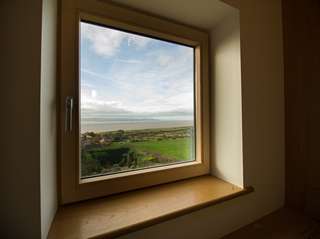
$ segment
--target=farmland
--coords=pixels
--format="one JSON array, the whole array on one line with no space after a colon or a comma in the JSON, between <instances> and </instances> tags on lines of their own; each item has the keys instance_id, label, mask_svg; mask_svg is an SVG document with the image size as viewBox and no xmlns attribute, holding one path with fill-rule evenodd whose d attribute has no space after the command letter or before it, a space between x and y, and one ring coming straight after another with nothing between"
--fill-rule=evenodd
<instances>
[{"instance_id":1,"label":"farmland","mask_svg":"<svg viewBox=\"0 0 320 239\"><path fill-rule=\"evenodd\" d=\"M96 133L92 132L86 132L81 135L81 173L82 177L88 177L97 175L114 173L118 172L158 166L193 160L193 127L180 127L178 128L152 129L138 130L122 130Z\"/></svg>"}]
</instances>

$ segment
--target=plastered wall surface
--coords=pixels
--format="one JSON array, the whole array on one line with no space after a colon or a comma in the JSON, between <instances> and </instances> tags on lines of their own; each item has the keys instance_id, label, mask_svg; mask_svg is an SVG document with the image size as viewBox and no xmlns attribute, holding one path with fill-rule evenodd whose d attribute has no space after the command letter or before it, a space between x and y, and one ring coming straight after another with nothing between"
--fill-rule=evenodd
<instances>
[{"instance_id":1,"label":"plastered wall surface","mask_svg":"<svg viewBox=\"0 0 320 239\"><path fill-rule=\"evenodd\" d=\"M234 9L232 14L224 18L215 28L211 30L210 36L211 40L211 76L214 82L211 86L211 97L212 101L211 108L212 132L211 136L212 140L212 148L211 146L212 160L211 164L212 170L212 174L224 180L239 186L243 188L243 169L242 114L241 76L240 20L239 15L239 10Z\"/></svg>"},{"instance_id":2,"label":"plastered wall surface","mask_svg":"<svg viewBox=\"0 0 320 239\"><path fill-rule=\"evenodd\" d=\"M219 238L283 206L284 202L284 179L285 175L284 166L285 159L284 150L284 91L282 26L281 1L273 0L267 1L243 0L230 2L240 9L241 60L241 88L242 110L242 123L243 179L244 185L251 185L255 188L255 192L251 194L174 219L121 237L121 239L142 238L148 239L173 238L181 238L185 239L202 238L214 239ZM215 84L213 78L211 83Z\"/></svg>"},{"instance_id":3,"label":"plastered wall surface","mask_svg":"<svg viewBox=\"0 0 320 239\"><path fill-rule=\"evenodd\" d=\"M57 42L57 0L43 0L42 15L42 31L41 54L41 92L40 115L40 123L41 127L40 136L40 172L41 194L41 237L46 239L52 221L57 209L57 162L56 157L57 153L57 140L56 105L56 64Z\"/></svg>"}]
</instances>

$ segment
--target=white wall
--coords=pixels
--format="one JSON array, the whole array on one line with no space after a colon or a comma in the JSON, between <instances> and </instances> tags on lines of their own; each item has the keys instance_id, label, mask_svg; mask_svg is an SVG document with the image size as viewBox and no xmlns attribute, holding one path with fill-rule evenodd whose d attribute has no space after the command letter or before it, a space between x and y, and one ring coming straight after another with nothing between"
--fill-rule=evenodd
<instances>
[{"instance_id":1,"label":"white wall","mask_svg":"<svg viewBox=\"0 0 320 239\"><path fill-rule=\"evenodd\" d=\"M57 128L56 119L56 56L57 49L56 45L57 35L57 0L43 0L42 15L42 32L41 55L41 92L40 115L40 123L41 127L40 134L40 163L41 205L41 232L42 238L46 238L52 221L57 209L57 177L56 152L57 148L56 141Z\"/></svg>"},{"instance_id":2,"label":"white wall","mask_svg":"<svg viewBox=\"0 0 320 239\"><path fill-rule=\"evenodd\" d=\"M250 185L255 188L255 192L218 205L212 206L195 212L121 237L121 239L142 238L147 239L170 238L175 239L180 238L187 239L202 238L215 239L227 234L283 206L284 201L284 94L282 34L281 1L275 0L243 0L234 2L240 9L241 59L241 85L242 107L242 130L243 172L244 185ZM236 91L238 97L239 81L236 88L230 88ZM216 82L212 79L213 84L219 84L224 82ZM215 85L213 89L218 89L219 85ZM234 106L238 113L239 108ZM238 145L234 150L239 150ZM240 116L236 115L238 121Z\"/></svg>"},{"instance_id":3,"label":"white wall","mask_svg":"<svg viewBox=\"0 0 320 239\"><path fill-rule=\"evenodd\" d=\"M211 111L212 125L212 140L213 144L212 149L212 174L224 180L239 186L243 187L243 162L242 139L242 116L241 81L241 71L240 32L240 23L239 10L233 8L233 13L221 21L215 28L211 30L210 36L211 44L211 75L213 80L211 85L212 107Z\"/></svg>"}]
</instances>

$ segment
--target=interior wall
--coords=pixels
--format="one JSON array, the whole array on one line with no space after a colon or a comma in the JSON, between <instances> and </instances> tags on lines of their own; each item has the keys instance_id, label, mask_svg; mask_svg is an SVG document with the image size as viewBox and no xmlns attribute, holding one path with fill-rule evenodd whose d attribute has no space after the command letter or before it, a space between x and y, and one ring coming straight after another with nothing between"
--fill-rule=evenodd
<instances>
[{"instance_id":1,"label":"interior wall","mask_svg":"<svg viewBox=\"0 0 320 239\"><path fill-rule=\"evenodd\" d=\"M284 180L284 116L283 83L281 3L277 0L260 1L254 0L239 0L240 12L242 88L243 161L244 165L244 184L254 186L254 193L171 220L122 237L123 238L218 238L275 210L283 205ZM39 238L41 233L40 186L40 101L41 61L41 35L42 1L38 0L27 2L15 0L2 0L0 4L1 18L3 25L1 38L3 49L1 56L2 86L1 97L1 108L5 114L1 119L3 128L1 133L6 137L1 137L2 158L1 189L1 204L0 235L5 238Z\"/></svg>"},{"instance_id":2,"label":"interior wall","mask_svg":"<svg viewBox=\"0 0 320 239\"><path fill-rule=\"evenodd\" d=\"M56 77L57 27L57 0L43 0L42 17L42 32L41 55L41 103L40 122L41 126L40 137L40 165L41 171L40 175L41 189L41 232L42 238L46 238L52 221L57 209L57 167L56 163L57 139L57 125L56 121L57 117L56 112Z\"/></svg>"},{"instance_id":3,"label":"interior wall","mask_svg":"<svg viewBox=\"0 0 320 239\"><path fill-rule=\"evenodd\" d=\"M285 83L286 95L286 203L290 206L307 212L318 219L320 219L320 154L319 150L320 120L320 97L319 93L320 89L320 30L319 26L320 18L320 2L316 0L299 1L297 0L283 0L284 30Z\"/></svg>"},{"instance_id":4,"label":"interior wall","mask_svg":"<svg viewBox=\"0 0 320 239\"><path fill-rule=\"evenodd\" d=\"M0 96L1 112L1 132L2 136L0 140L1 151L0 198L0 232L1 238L40 238L40 232L40 111L40 96L41 36L42 0L29 1L9 0L0 0L1 44L0 64L1 70L1 92Z\"/></svg>"},{"instance_id":5,"label":"interior wall","mask_svg":"<svg viewBox=\"0 0 320 239\"><path fill-rule=\"evenodd\" d=\"M284 183L285 174L284 119L284 88L283 65L283 45L282 22L282 10L281 1L275 0L266 1L244 0L240 2L241 48L242 89L243 133L243 150L244 184L253 186L262 192L272 192L273 196L278 196L276 200L283 201L284 192L285 188Z\"/></svg>"},{"instance_id":6,"label":"interior wall","mask_svg":"<svg viewBox=\"0 0 320 239\"><path fill-rule=\"evenodd\" d=\"M45 238L49 229L51 221L55 213L57 205L56 188L56 122L55 101L56 89L55 85L56 25L57 0L39 0L28 2L13 0L5 0L0 2L2 29L0 41L2 48L0 59L2 84L0 97L1 107L3 114L1 118L2 134L6 137L1 137L1 164L3 169L1 173L0 225L0 232L1 238Z\"/></svg>"},{"instance_id":7,"label":"interior wall","mask_svg":"<svg viewBox=\"0 0 320 239\"><path fill-rule=\"evenodd\" d=\"M250 185L255 188L255 192L218 205L212 206L177 218L121 237L121 239L148 238L156 239L165 238L171 239L182 238L186 239L201 238L215 239L219 238L271 212L280 208L284 205L284 160L284 88L283 65L282 14L281 1L275 0L262 1L248 0L235 1L229 0L240 9L241 59L241 93L242 97L243 159L244 185ZM216 80L212 78L212 85Z\"/></svg>"},{"instance_id":8,"label":"interior wall","mask_svg":"<svg viewBox=\"0 0 320 239\"><path fill-rule=\"evenodd\" d=\"M211 117L213 125L212 130L212 140L213 142L211 151L213 156L212 164L212 174L224 180L239 186L243 187L243 162L242 139L242 111L241 88L241 70L240 31L240 23L239 10L234 8L232 14L223 19L215 28L211 30L210 36L211 44L211 75L214 82L211 86L212 105L211 113Z\"/></svg>"}]
</instances>

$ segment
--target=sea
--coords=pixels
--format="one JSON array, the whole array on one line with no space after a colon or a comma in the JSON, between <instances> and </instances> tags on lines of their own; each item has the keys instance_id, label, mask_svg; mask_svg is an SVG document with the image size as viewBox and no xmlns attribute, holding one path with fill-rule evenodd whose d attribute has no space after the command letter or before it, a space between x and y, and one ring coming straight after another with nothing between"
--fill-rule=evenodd
<instances>
[{"instance_id":1,"label":"sea","mask_svg":"<svg viewBox=\"0 0 320 239\"><path fill-rule=\"evenodd\" d=\"M81 133L90 132L104 132L120 130L133 130L146 129L165 128L182 127L193 126L194 121L193 119L193 115L187 114L180 114L168 114L164 115L150 114L149 115L143 114L130 115L126 114L85 114L81 115L80 126Z\"/></svg>"}]
</instances>

